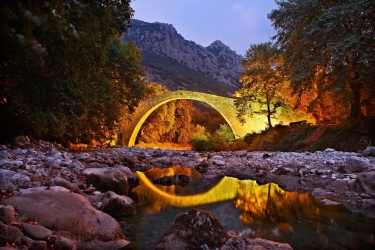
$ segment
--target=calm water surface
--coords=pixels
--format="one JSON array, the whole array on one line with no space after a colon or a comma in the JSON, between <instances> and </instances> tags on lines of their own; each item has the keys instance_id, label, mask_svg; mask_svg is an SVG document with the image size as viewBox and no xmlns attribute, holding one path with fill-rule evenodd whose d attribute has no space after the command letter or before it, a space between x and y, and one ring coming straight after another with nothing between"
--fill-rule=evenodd
<instances>
[{"instance_id":1,"label":"calm water surface","mask_svg":"<svg viewBox=\"0 0 375 250\"><path fill-rule=\"evenodd\" d=\"M325 206L320 203L320 199L316 199L309 194L301 194L294 192L287 192L279 188L276 184L257 185L255 181L247 180L240 180L228 177L216 181L204 179L196 170L179 167L164 169L158 169L154 168L144 173L138 173L141 184L133 190L131 197L137 204L137 213L134 217L120 219L120 223L127 240L131 242L125 249L154 249L167 229L173 225L177 217L189 209L196 208L207 210L215 214L227 231L234 229L238 231L243 235L253 238L258 237L280 242L288 243L295 249L375 249L375 219L360 212L352 212L344 205ZM186 174L192 178L193 182L186 187L164 186L153 184L150 180L175 173Z\"/></svg>"}]
</instances>

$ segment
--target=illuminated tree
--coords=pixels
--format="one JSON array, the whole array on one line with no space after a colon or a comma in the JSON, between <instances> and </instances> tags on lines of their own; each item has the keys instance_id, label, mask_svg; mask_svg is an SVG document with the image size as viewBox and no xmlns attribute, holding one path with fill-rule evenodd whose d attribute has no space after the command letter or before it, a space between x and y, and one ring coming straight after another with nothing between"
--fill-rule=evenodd
<instances>
[{"instance_id":1,"label":"illuminated tree","mask_svg":"<svg viewBox=\"0 0 375 250\"><path fill-rule=\"evenodd\" d=\"M360 120L364 118L361 108L361 103L371 103L371 99L364 99L363 92L373 92L375 88L375 0L318 0L314 1L296 0L277 0L278 9L273 10L268 16L278 33L274 38L283 50L285 57L285 65L291 75L292 87L300 96L315 87L318 92L317 98L323 100L327 95L322 93L330 92L332 97L336 98L346 106L350 106L348 119Z\"/></svg>"},{"instance_id":2,"label":"illuminated tree","mask_svg":"<svg viewBox=\"0 0 375 250\"><path fill-rule=\"evenodd\" d=\"M236 97L235 104L238 110L238 117L241 118L249 114L267 115L268 126L272 127L271 119L277 112L278 108L286 105L285 100L286 81L287 79L282 72L283 62L283 58L281 52L276 46L269 42L256 45L251 45L246 53L246 57L242 64L244 71L240 76L240 82L242 82L242 87L235 94Z\"/></svg>"},{"instance_id":3,"label":"illuminated tree","mask_svg":"<svg viewBox=\"0 0 375 250\"><path fill-rule=\"evenodd\" d=\"M138 142L150 143L159 142L164 134L168 133L173 127L175 121L175 117L174 115L176 106L175 102L169 102L166 104L161 106L152 113L143 124L138 137ZM170 91L166 87L156 83L151 83L147 85L147 87L145 99L164 94Z\"/></svg>"},{"instance_id":4,"label":"illuminated tree","mask_svg":"<svg viewBox=\"0 0 375 250\"><path fill-rule=\"evenodd\" d=\"M175 120L172 129L168 133L163 136L162 141L166 142L183 143L189 142L193 137L195 128L192 122L192 115L194 107L193 108L192 102L184 100L179 100L176 104L176 108L174 114Z\"/></svg>"}]
</instances>

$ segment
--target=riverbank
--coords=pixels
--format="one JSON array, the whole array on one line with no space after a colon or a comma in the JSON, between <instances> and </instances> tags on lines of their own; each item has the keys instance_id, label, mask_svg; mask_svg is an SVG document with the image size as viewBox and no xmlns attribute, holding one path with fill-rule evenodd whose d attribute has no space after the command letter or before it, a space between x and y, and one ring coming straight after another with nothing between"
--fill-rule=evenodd
<instances>
[{"instance_id":1,"label":"riverbank","mask_svg":"<svg viewBox=\"0 0 375 250\"><path fill-rule=\"evenodd\" d=\"M72 244L81 249L90 249L94 246L108 247L111 243L119 247L127 243L116 220L112 218L120 215L114 212L122 211L120 216L131 215L135 211L133 203L125 198L137 181L132 172L138 171L143 172L155 167L160 168L168 168L172 166L180 166L197 169L206 179L218 179L228 176L244 179L256 180L258 184L275 183L285 190L303 193L308 192L333 202L344 202L354 204L361 204L370 216L375 217L375 157L372 157L375 147L369 147L361 153L343 152L328 148L323 151L312 152L251 152L245 151L223 152L202 152L135 148L119 148L99 149L86 152L69 152L49 142L40 142L11 149L1 144L0 157L0 176L1 204L8 205L16 204L18 209L18 218L14 217L9 225L32 222L31 217L38 223L52 232L43 239L33 239L33 241L45 241L47 245L58 242L67 245ZM72 217L65 223L54 220L47 220L48 216L55 218L57 213L64 215L77 214L78 217ZM68 202L69 206L64 208L64 213L52 206L53 201ZM32 237L21 228L23 236L14 238L14 244L23 245L21 239ZM122 209L111 209L110 200L120 201ZM82 231L85 227L98 227L94 232ZM44 197L44 202L37 202L31 197ZM90 210L90 217L84 209L81 213L77 206ZM111 230L100 233L104 225ZM112 178L114 182L108 182Z\"/></svg>"}]
</instances>

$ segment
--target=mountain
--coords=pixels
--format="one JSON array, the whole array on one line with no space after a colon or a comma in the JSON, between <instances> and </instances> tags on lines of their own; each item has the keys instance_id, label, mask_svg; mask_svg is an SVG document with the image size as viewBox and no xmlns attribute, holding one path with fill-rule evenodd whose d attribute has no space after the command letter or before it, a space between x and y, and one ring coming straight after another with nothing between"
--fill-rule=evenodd
<instances>
[{"instance_id":1,"label":"mountain","mask_svg":"<svg viewBox=\"0 0 375 250\"><path fill-rule=\"evenodd\" d=\"M158 22L150 23L132 19L132 27L122 37L123 42L133 41L142 52L142 66L145 67L147 74L147 80L157 82L164 85L171 90L185 89L230 96L242 85L238 82L239 76L243 69L240 63L244 58L231 49L220 41L215 41L207 47L199 45L192 41L185 40L176 30L172 25Z\"/></svg>"}]
</instances>

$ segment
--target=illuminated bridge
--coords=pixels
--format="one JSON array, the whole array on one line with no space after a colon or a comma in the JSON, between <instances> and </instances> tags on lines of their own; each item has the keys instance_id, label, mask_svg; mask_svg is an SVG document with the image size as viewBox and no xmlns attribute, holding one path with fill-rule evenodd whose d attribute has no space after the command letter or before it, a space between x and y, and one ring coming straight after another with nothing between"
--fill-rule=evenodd
<instances>
[{"instance_id":1,"label":"illuminated bridge","mask_svg":"<svg viewBox=\"0 0 375 250\"><path fill-rule=\"evenodd\" d=\"M171 92L140 102L135 112L132 116L131 121L126 125L126 129L122 131L122 144L130 146L134 146L138 133L140 130L142 125L150 114L156 109L162 105L171 101L185 99L199 101L207 104L219 112L226 121L234 133L235 138L244 137L248 133L254 131L258 131L265 128L264 120L256 117L247 118L243 125L236 117L237 113L234 103L234 98L224 97L205 93L181 90L177 91Z\"/></svg>"}]
</instances>

